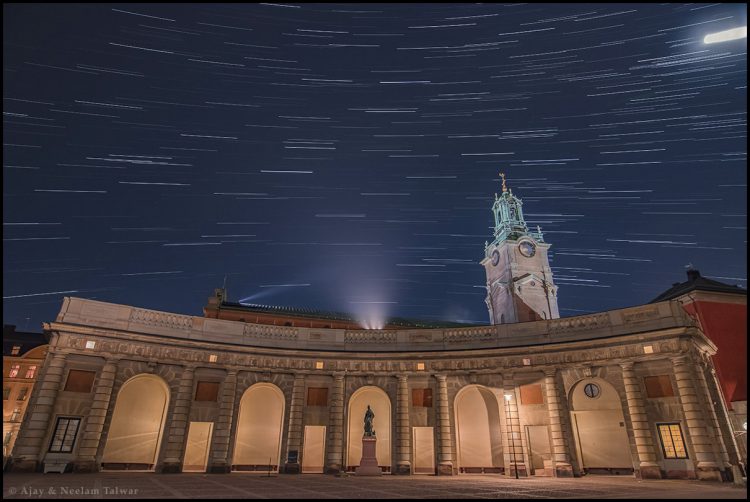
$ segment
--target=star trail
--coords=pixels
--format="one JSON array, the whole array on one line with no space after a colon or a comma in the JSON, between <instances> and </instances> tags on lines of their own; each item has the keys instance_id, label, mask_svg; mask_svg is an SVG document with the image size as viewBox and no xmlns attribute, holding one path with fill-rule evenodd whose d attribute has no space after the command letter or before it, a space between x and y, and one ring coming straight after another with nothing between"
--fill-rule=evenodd
<instances>
[{"instance_id":1,"label":"star trail","mask_svg":"<svg viewBox=\"0 0 750 502\"><path fill-rule=\"evenodd\" d=\"M494 194L500 191L499 171L506 172L508 185L523 202L528 225L545 233L562 317L644 304L685 277L685 265L692 264L706 277L747 287L746 6L740 4L3 4L3 322L34 331L55 318L65 295L200 316L207 299L226 280L230 300L336 311L487 324L482 258L485 241L492 241Z\"/></svg>"}]
</instances>

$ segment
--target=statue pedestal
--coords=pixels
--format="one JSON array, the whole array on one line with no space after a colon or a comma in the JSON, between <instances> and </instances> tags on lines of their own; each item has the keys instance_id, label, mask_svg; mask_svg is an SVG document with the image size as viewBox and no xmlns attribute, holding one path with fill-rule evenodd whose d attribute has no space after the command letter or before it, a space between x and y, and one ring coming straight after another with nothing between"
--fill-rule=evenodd
<instances>
[{"instance_id":1,"label":"statue pedestal","mask_svg":"<svg viewBox=\"0 0 750 502\"><path fill-rule=\"evenodd\" d=\"M373 436L363 436L362 441L362 457L359 466L356 470L356 475L361 476L378 476L382 475L382 471L378 465L376 454L376 444L377 438Z\"/></svg>"}]
</instances>

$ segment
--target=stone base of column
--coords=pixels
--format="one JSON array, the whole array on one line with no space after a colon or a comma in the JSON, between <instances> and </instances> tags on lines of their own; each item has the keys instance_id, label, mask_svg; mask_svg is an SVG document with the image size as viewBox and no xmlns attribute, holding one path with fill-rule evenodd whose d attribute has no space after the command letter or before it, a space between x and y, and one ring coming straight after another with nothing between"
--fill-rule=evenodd
<instances>
[{"instance_id":1,"label":"stone base of column","mask_svg":"<svg viewBox=\"0 0 750 502\"><path fill-rule=\"evenodd\" d=\"M333 464L328 464L325 468L325 474L337 475L338 474L343 471L342 470L342 465L337 463Z\"/></svg>"},{"instance_id":2,"label":"stone base of column","mask_svg":"<svg viewBox=\"0 0 750 502\"><path fill-rule=\"evenodd\" d=\"M515 477L515 469L518 469L518 477L528 477L529 473L526 465L522 463L519 463L514 466L512 464L507 470L506 474L510 477Z\"/></svg>"},{"instance_id":3,"label":"stone base of column","mask_svg":"<svg viewBox=\"0 0 750 502\"><path fill-rule=\"evenodd\" d=\"M174 473L180 473L182 470L181 466L179 462L169 461L165 461L162 465L161 473L171 474Z\"/></svg>"},{"instance_id":4,"label":"stone base of column","mask_svg":"<svg viewBox=\"0 0 750 502\"><path fill-rule=\"evenodd\" d=\"M285 463L284 465L283 472L286 474L300 474L301 472L301 467L299 463L295 462L293 463Z\"/></svg>"},{"instance_id":5,"label":"stone base of column","mask_svg":"<svg viewBox=\"0 0 750 502\"><path fill-rule=\"evenodd\" d=\"M9 471L12 472L37 472L41 471L41 464L37 460L15 459L11 459L11 465Z\"/></svg>"},{"instance_id":6,"label":"stone base of column","mask_svg":"<svg viewBox=\"0 0 750 502\"><path fill-rule=\"evenodd\" d=\"M438 465L437 474L437 475L442 476L451 476L454 474L452 462L442 462Z\"/></svg>"},{"instance_id":7,"label":"stone base of column","mask_svg":"<svg viewBox=\"0 0 750 502\"><path fill-rule=\"evenodd\" d=\"M699 480L708 481L713 481L722 482L723 480L722 474L718 466L699 466L695 470L696 475Z\"/></svg>"},{"instance_id":8,"label":"stone base of column","mask_svg":"<svg viewBox=\"0 0 750 502\"><path fill-rule=\"evenodd\" d=\"M231 472L231 466L223 462L216 462L209 465L207 472L212 473L227 473Z\"/></svg>"},{"instance_id":9,"label":"stone base of column","mask_svg":"<svg viewBox=\"0 0 750 502\"><path fill-rule=\"evenodd\" d=\"M77 473L96 473L100 471L100 467L95 460L78 460L72 463L72 472Z\"/></svg>"},{"instance_id":10,"label":"stone base of column","mask_svg":"<svg viewBox=\"0 0 750 502\"><path fill-rule=\"evenodd\" d=\"M561 463L556 463L554 470L554 476L563 478L570 478L574 477L573 469L571 464Z\"/></svg>"},{"instance_id":11,"label":"stone base of column","mask_svg":"<svg viewBox=\"0 0 750 502\"><path fill-rule=\"evenodd\" d=\"M635 475L637 479L662 479L662 475L660 467L657 465L644 465L642 464L639 469L635 469Z\"/></svg>"},{"instance_id":12,"label":"stone base of column","mask_svg":"<svg viewBox=\"0 0 750 502\"><path fill-rule=\"evenodd\" d=\"M407 461L401 461L403 462L398 462L393 473L393 474L402 475L410 475L411 473L411 463Z\"/></svg>"}]
</instances>

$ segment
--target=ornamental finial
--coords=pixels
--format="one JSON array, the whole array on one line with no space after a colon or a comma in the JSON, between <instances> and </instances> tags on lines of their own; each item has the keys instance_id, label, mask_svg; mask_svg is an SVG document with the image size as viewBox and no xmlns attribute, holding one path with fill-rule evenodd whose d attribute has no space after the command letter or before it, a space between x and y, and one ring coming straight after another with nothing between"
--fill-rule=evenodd
<instances>
[{"instance_id":1,"label":"ornamental finial","mask_svg":"<svg viewBox=\"0 0 750 502\"><path fill-rule=\"evenodd\" d=\"M505 174L502 172L499 173L499 174L502 179L502 191L503 193L507 192L506 184L505 179Z\"/></svg>"}]
</instances>

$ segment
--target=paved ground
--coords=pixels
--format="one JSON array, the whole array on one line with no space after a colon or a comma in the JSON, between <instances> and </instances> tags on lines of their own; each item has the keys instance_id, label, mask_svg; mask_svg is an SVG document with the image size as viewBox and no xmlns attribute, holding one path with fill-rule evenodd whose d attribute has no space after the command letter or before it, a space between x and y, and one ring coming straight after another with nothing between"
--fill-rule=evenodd
<instances>
[{"instance_id":1,"label":"paved ground","mask_svg":"<svg viewBox=\"0 0 750 502\"><path fill-rule=\"evenodd\" d=\"M590 476L572 479L541 478L511 479L493 475L465 475L449 477L420 476L342 477L319 475L286 475L265 477L255 474L213 474L100 473L96 474L3 474L3 499L10 498L251 498L318 499L415 498L488 498L492 499L525 498L609 498L710 499L747 499L747 489L728 483L668 480L652 481L639 481L630 476Z\"/></svg>"}]
</instances>

